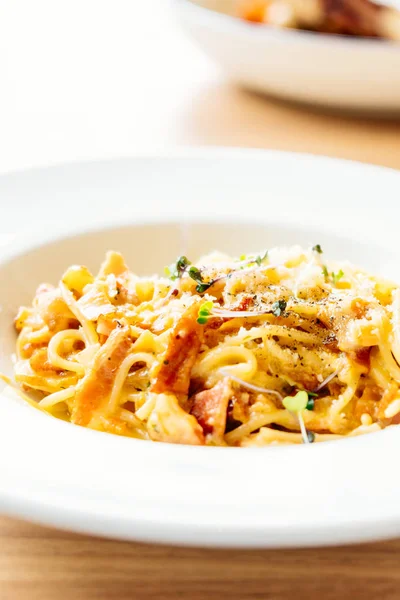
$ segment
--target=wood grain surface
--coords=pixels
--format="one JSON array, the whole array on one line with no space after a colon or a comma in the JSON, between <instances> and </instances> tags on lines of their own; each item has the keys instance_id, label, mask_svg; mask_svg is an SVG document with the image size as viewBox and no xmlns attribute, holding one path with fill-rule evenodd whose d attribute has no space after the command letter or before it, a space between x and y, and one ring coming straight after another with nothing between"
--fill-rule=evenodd
<instances>
[{"instance_id":1,"label":"wood grain surface","mask_svg":"<svg viewBox=\"0 0 400 600\"><path fill-rule=\"evenodd\" d=\"M252 599L285 600L290 598L327 600L376 598L382 600L397 600L400 596L400 541L339 548L274 551L247 551L201 550L118 542L81 536L30 525L9 519L0 519L1 542L0 563L0 599L5 600L23 599L36 600L122 600L129 599L174 600L179 598L190 600L243 600Z\"/></svg>"},{"instance_id":2,"label":"wood grain surface","mask_svg":"<svg viewBox=\"0 0 400 600\"><path fill-rule=\"evenodd\" d=\"M161 0L119 0L113 3L100 0L57 0L19 0L3 4L0 31L2 93L0 97L0 171L87 157L130 154L144 149L184 145L246 146L312 152L400 168L400 121L330 114L269 99L238 89L226 82L215 66L177 29L169 1ZM186 600L306 599L311 600L363 599L398 600L400 596L400 541L326 549L271 551L234 551L200 550L115 542L61 532L0 517L0 600L121 600L125 599ZM23 11L27 13L22 37L18 35ZM53 32L52 25L55 18L66 24ZM90 30L90 50L86 41Z\"/></svg>"}]
</instances>

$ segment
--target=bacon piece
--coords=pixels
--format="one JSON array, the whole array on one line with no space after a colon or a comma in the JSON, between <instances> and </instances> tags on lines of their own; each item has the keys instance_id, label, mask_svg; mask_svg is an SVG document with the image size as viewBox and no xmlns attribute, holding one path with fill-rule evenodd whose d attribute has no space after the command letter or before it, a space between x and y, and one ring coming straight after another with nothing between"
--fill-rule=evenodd
<instances>
[{"instance_id":1,"label":"bacon piece","mask_svg":"<svg viewBox=\"0 0 400 600\"><path fill-rule=\"evenodd\" d=\"M29 360L30 365L33 371L37 373L45 373L48 375L60 375L62 371L53 366L49 361L48 358L47 346L43 348L40 348L33 352L33 353Z\"/></svg>"},{"instance_id":2,"label":"bacon piece","mask_svg":"<svg viewBox=\"0 0 400 600\"><path fill-rule=\"evenodd\" d=\"M367 373L369 371L370 367L370 357L371 347L364 347L362 348L358 348L355 350L348 353L350 357L365 367Z\"/></svg>"},{"instance_id":3,"label":"bacon piece","mask_svg":"<svg viewBox=\"0 0 400 600\"><path fill-rule=\"evenodd\" d=\"M36 351L44 348L47 347L47 342L42 342L44 343L28 343L23 346L21 352L21 358L24 359L31 359L34 354Z\"/></svg>"},{"instance_id":4,"label":"bacon piece","mask_svg":"<svg viewBox=\"0 0 400 600\"><path fill-rule=\"evenodd\" d=\"M367 312L370 305L368 302L361 298L356 298L354 299L353 299L350 306L356 318L357 319L361 319L365 317Z\"/></svg>"},{"instance_id":5,"label":"bacon piece","mask_svg":"<svg viewBox=\"0 0 400 600\"><path fill-rule=\"evenodd\" d=\"M337 338L333 332L331 332L324 338L322 342L325 348L330 351L336 353L340 352L339 351Z\"/></svg>"},{"instance_id":6,"label":"bacon piece","mask_svg":"<svg viewBox=\"0 0 400 600\"><path fill-rule=\"evenodd\" d=\"M187 396L189 390L191 371L197 357L203 338L203 327L197 323L197 318L199 306L197 303L188 308L178 321L173 330L169 344L150 391L158 393L171 392L177 395L183 395Z\"/></svg>"},{"instance_id":7,"label":"bacon piece","mask_svg":"<svg viewBox=\"0 0 400 600\"><path fill-rule=\"evenodd\" d=\"M382 395L381 391L377 387L366 387L361 397L357 399L354 408L354 414L356 418L360 419L363 414L368 414L374 419L378 418L379 403L381 399Z\"/></svg>"},{"instance_id":8,"label":"bacon piece","mask_svg":"<svg viewBox=\"0 0 400 600\"><path fill-rule=\"evenodd\" d=\"M105 343L98 351L95 356L93 366L88 374L82 379L77 388L71 420L78 425L87 426L90 422L96 410L106 406L111 394L117 372L122 362L129 353L133 345L129 335L129 327L114 329Z\"/></svg>"},{"instance_id":9,"label":"bacon piece","mask_svg":"<svg viewBox=\"0 0 400 600\"><path fill-rule=\"evenodd\" d=\"M255 303L256 296L253 294L244 294L246 293L242 294L238 303L234 306L232 306L230 310L235 311L247 311L253 307Z\"/></svg>"},{"instance_id":10,"label":"bacon piece","mask_svg":"<svg viewBox=\"0 0 400 600\"><path fill-rule=\"evenodd\" d=\"M200 392L193 397L193 403L191 413L202 427L205 434L211 434L215 437L220 439L224 436L226 424L228 405L229 401L234 394L228 377L224 379L210 389Z\"/></svg>"}]
</instances>

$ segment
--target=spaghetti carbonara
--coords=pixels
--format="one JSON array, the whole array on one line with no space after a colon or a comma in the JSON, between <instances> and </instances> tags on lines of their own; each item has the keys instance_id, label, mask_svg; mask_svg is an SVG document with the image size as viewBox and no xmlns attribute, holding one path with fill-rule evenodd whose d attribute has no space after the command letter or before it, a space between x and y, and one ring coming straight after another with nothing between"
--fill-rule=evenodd
<instances>
[{"instance_id":1,"label":"spaghetti carbonara","mask_svg":"<svg viewBox=\"0 0 400 600\"><path fill-rule=\"evenodd\" d=\"M21 307L14 322L18 333L15 363L15 380L44 411L84 427L148 440L195 445L243 446L317 442L376 431L400 421L400 287L344 263L339 264L326 260L322 248L318 245L306 250L299 247L279 248L238 258L213 253L194 264L184 256L166 269L164 277L139 278L132 273L118 252L109 252L96 277L84 266L71 266L57 285L41 284L30 307Z\"/></svg>"}]
</instances>

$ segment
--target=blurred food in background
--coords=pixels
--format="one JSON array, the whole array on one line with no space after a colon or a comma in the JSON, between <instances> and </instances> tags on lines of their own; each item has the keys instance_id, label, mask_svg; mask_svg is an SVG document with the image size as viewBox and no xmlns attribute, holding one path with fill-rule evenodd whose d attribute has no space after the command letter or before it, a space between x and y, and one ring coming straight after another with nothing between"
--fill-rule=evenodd
<instances>
[{"instance_id":1,"label":"blurred food in background","mask_svg":"<svg viewBox=\"0 0 400 600\"><path fill-rule=\"evenodd\" d=\"M263 23L278 27L301 29L325 33L330 33L366 37L373 37L389 39L400 41L400 11L391 6L369 0L243 0L239 5L239 16L245 20L257 23Z\"/></svg>"}]
</instances>

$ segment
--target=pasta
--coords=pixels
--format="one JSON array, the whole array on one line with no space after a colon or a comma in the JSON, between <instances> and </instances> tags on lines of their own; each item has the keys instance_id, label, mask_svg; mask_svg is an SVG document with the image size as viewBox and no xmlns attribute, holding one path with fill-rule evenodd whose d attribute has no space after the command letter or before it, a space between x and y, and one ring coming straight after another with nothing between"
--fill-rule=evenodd
<instances>
[{"instance_id":1,"label":"pasta","mask_svg":"<svg viewBox=\"0 0 400 600\"><path fill-rule=\"evenodd\" d=\"M41 410L81 426L140 439L185 444L241 447L320 442L377 431L400 422L400 287L346 263L327 261L319 244L311 248L273 248L261 254L233 258L215 252L193 264L185 256L166 269L165 276L141 278L131 272L119 252L109 252L96 277L84 266L71 266L56 285L40 284L30 307L21 307L14 322L18 333L15 361L15 382Z\"/></svg>"}]
</instances>

